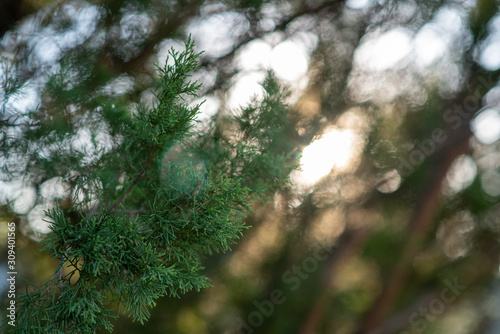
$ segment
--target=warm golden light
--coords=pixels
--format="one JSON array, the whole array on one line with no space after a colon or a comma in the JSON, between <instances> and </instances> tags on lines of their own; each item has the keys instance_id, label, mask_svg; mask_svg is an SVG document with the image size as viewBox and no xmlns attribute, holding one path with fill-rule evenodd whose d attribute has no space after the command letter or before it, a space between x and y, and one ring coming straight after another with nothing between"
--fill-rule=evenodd
<instances>
[{"instance_id":1,"label":"warm golden light","mask_svg":"<svg viewBox=\"0 0 500 334\"><path fill-rule=\"evenodd\" d=\"M309 186L313 185L323 177L329 174L334 167L338 171L346 170L356 151L357 135L353 130L347 129L332 129L313 142L303 150L302 156L300 161L301 167L301 171L297 172L292 175L292 179L296 184L304 186Z\"/></svg>"}]
</instances>

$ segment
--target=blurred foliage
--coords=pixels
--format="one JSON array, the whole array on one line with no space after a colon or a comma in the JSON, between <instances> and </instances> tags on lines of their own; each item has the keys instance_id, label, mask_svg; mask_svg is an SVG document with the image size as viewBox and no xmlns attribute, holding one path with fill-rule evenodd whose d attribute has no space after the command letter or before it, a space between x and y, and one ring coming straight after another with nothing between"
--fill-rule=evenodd
<instances>
[{"instance_id":1,"label":"blurred foliage","mask_svg":"<svg viewBox=\"0 0 500 334\"><path fill-rule=\"evenodd\" d=\"M42 250L59 261L55 274L44 284L40 286L28 282L27 293L18 296L15 318L5 318L1 328L14 332L94 333L100 328L113 332L111 321L119 316L112 311L116 308L142 324L149 318L149 309L156 305L155 300L163 296L179 297L181 293L208 287L207 277L200 273L202 256L229 250L229 245L241 236L241 221L251 201L286 185L287 176L294 167L295 161L286 161L287 156L262 146L260 151L254 151L239 159L239 171L227 171L218 167L232 151L248 151L260 133L267 133L265 144L272 143L274 138L281 136L279 121L264 120L256 125L257 133L250 133L237 145L227 145L219 150L223 159L214 162L200 158L203 166L194 166L188 161L165 159L161 154L175 145L181 145L185 137L189 136L193 120L199 111L199 103L189 108L184 101L189 96L196 98L200 84L188 80L191 72L197 68L197 58L192 41L188 39L182 52L171 50L164 67L158 67L160 77L153 94L156 100L151 109L139 104L135 114L112 125L121 138L115 141L113 149L103 152L83 169L77 172L78 167L82 167L85 154L74 166L66 165L72 171L60 176L63 183L74 185L72 205L64 209L59 206L45 210L45 221L50 222L51 233L42 240ZM24 136L7 143L9 152L31 146L35 147L49 140L53 146L64 147L70 128L57 124L51 129L44 129L33 134L27 131ZM263 101L274 100L278 117L285 118L287 108L282 101L282 88L270 71L263 86L269 92ZM68 152L60 149L45 157L35 154L32 164L39 171L52 170L51 166L64 159ZM252 178L255 183L253 193L245 174L246 170L264 170ZM269 164L282 173L265 178ZM196 151L185 148L186 154L197 155ZM215 141L208 135L203 135L203 141ZM138 161L146 161L140 167L136 167ZM99 109L92 116L99 117ZM263 108L270 107L264 102ZM9 268L14 271L11 261Z\"/></svg>"},{"instance_id":2,"label":"blurred foliage","mask_svg":"<svg viewBox=\"0 0 500 334\"><path fill-rule=\"evenodd\" d=\"M227 176L238 175L249 193L270 201L246 203L253 210L244 220L250 226L232 252L211 256L201 261L212 286L197 293L189 292L180 299L161 297L144 326L127 319L112 322L117 333L486 333L499 332L500 145L498 139L489 142L481 139L481 130L470 130L486 109L498 110L498 38L500 17L496 0L459 1L292 1L93 1L69 0L61 1L18 1L0 27L1 86L0 145L2 222L16 221L19 276L41 287L52 275L57 265L36 250L44 235L32 227L35 208L57 205L65 211L84 199L76 193L103 194L110 201L116 189L134 181L149 154L148 135L164 133L160 127L123 128L134 117L148 117L151 125L169 123L182 128L186 124L147 110L172 106L155 105L155 92L163 86L154 63L163 64L169 47L179 50L191 33L201 54L192 78L202 84L197 98L183 94L186 107L200 104L202 118L178 144L164 136L155 155L160 179L170 181L161 198L183 198L194 192L209 202L219 200L217 192L204 193L209 185L223 185L224 179L204 180L209 167ZM273 53L289 41L306 51L308 73L288 82L289 90L268 75L260 95L237 111L230 102L240 81L251 73L265 79L269 64L251 64L266 48L244 57L256 45L266 44ZM332 133L342 139L327 144L312 165L320 165L345 149L351 158L311 184L297 182L309 167L303 159L304 173L292 172L290 183L277 189L271 185L289 175L291 163ZM155 194L141 183L127 195L127 205L133 214L141 216L145 201L153 199ZM70 217L75 222L92 208L82 205ZM66 190L52 196L46 189L56 188L62 176ZM275 68L293 58L291 53L269 63ZM393 40L392 46L379 42L389 35ZM137 133L129 148L120 145ZM95 169L94 178L82 177Z\"/></svg>"}]
</instances>

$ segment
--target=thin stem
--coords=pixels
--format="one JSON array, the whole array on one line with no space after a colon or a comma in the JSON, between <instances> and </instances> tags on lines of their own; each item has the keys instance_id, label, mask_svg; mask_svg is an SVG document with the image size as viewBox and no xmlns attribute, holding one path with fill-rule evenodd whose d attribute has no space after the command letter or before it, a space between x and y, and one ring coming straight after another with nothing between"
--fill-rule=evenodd
<instances>
[{"instance_id":1,"label":"thin stem","mask_svg":"<svg viewBox=\"0 0 500 334\"><path fill-rule=\"evenodd\" d=\"M107 211L109 211L115 209L126 197L132 190L135 186L142 178L149 167L152 159L153 152L155 148L155 143L153 143L149 152L148 156L147 161L143 169L137 176L133 182L119 198L109 207L108 207Z\"/></svg>"},{"instance_id":2,"label":"thin stem","mask_svg":"<svg viewBox=\"0 0 500 334\"><path fill-rule=\"evenodd\" d=\"M67 257L67 254L71 246L69 244L66 246L66 250L59 263L57 271L54 274L50 279L49 282L53 280L57 275L58 279L55 283L54 281L54 287L58 282L62 290L64 286L62 282L62 274L64 262ZM49 286L47 286L47 292L51 291L50 290Z\"/></svg>"}]
</instances>

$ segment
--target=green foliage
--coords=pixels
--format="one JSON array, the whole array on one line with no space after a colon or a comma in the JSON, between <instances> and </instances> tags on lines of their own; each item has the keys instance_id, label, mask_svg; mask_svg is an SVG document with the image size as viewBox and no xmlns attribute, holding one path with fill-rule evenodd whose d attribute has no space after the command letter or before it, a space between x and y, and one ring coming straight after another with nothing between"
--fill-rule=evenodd
<instances>
[{"instance_id":1,"label":"green foliage","mask_svg":"<svg viewBox=\"0 0 500 334\"><path fill-rule=\"evenodd\" d=\"M268 72L267 76L263 84L264 94L262 101L255 101L248 106L242 109L242 113L236 116L232 115L221 117L210 131L211 135L195 148L202 155L205 160L223 170L229 175L241 177L243 184L249 187L252 191L263 195L278 184L286 185L278 181L285 179L296 163L293 153L295 150L287 135L296 130L287 120L288 108L285 102L289 95L288 90L282 88L272 72ZM232 131L227 131L228 127Z\"/></svg>"},{"instance_id":2,"label":"green foliage","mask_svg":"<svg viewBox=\"0 0 500 334\"><path fill-rule=\"evenodd\" d=\"M201 261L203 256L228 250L245 228L242 221L253 200L261 199L286 185L289 173L296 163L291 157L291 148L279 140L286 128L288 107L284 103L287 93L270 72L264 84L265 96L260 103L256 101L242 112L242 117L228 117L228 122L237 126L231 134L216 124L208 134L195 136L190 131L200 105L189 107L187 97L195 97L200 84L189 81L189 74L198 66L193 41L188 40L184 52L171 51L164 67L157 66L160 78L154 92L157 102L150 108L140 104L135 114L128 116L119 101L102 102L92 109L94 113L86 116L97 118L117 140L110 148L100 144L96 135L92 137L94 147L103 147L94 158L86 162L67 157L66 141L72 130L71 123L61 121L62 127L52 122L48 129L41 125L32 129L37 133L24 140L51 141L58 148L53 156L45 158L34 155L34 163L51 174L56 172L51 166L57 161L69 165L61 176L75 191L70 208L57 207L47 212L52 232L43 242L43 251L60 262L54 276L43 286L30 285L29 291L19 298L17 333L93 333L102 328L112 332L111 320L123 313L142 323L148 319L150 308L155 306L155 300L163 296L175 296L209 286L208 278L203 275ZM49 79L48 90L57 92L61 84ZM83 151L77 158L82 160L86 157ZM96 104L100 97L93 100Z\"/></svg>"}]
</instances>

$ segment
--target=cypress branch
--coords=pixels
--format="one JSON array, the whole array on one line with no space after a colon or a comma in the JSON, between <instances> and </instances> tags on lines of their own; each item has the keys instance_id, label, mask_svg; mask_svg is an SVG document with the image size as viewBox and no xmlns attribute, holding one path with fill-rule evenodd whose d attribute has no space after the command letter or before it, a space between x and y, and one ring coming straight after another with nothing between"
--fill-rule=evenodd
<instances>
[{"instance_id":1,"label":"cypress branch","mask_svg":"<svg viewBox=\"0 0 500 334\"><path fill-rule=\"evenodd\" d=\"M105 107L93 108L94 116L120 140L85 163L74 161L71 169L61 176L74 192L70 208L58 206L47 212L52 232L43 241L42 251L60 261L53 275L43 286L27 283L27 292L19 297L15 333L94 333L99 329L113 330L112 322L121 312L142 323L148 319L149 311L161 296L177 296L191 290L199 290L209 286L208 278L203 275L201 261L204 256L230 250L245 228L243 220L253 201L262 199L287 184L288 173L296 166L290 151L279 139L287 128L286 118L288 107L284 102L287 94L270 72L263 86L266 93L262 102L256 101L244 111L241 118L228 117L220 123L214 123L207 134L195 135L189 132L200 106L188 107L186 97L195 97L200 84L189 81L190 73L196 69L198 55L194 51L194 44L189 38L182 52L170 50L172 65L157 66L160 78L154 93L157 101L150 110L141 104L133 117L125 117L122 107L108 108L99 96L91 104L101 101ZM62 148L72 130L68 128L54 137L52 131L44 132L35 127L36 136L26 136L18 146L27 147L52 139L55 145ZM50 157L34 159L33 166L48 173L55 171L51 164L69 161L65 155L73 153L70 148L57 150ZM223 131L221 124L231 124L236 132ZM118 113L119 123L112 116L113 112ZM237 136L244 141L234 141Z\"/></svg>"}]
</instances>

